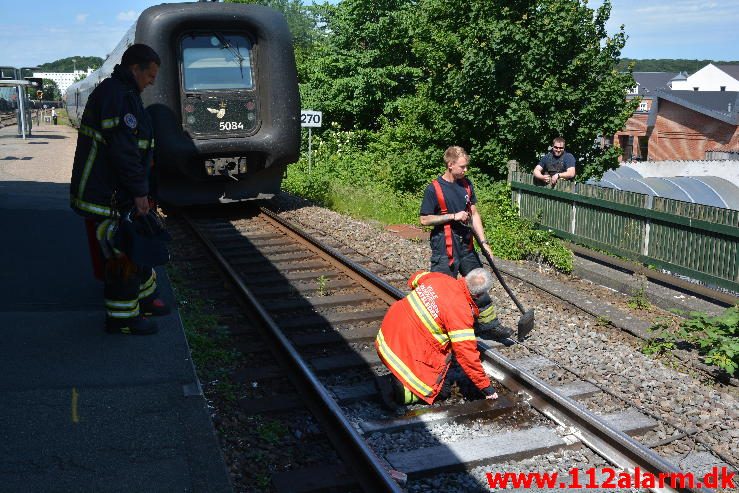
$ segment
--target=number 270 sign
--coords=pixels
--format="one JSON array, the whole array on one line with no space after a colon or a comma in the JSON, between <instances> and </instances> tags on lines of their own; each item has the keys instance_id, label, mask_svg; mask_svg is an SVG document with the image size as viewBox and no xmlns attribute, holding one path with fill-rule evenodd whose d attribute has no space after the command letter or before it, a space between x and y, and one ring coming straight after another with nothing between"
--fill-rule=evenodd
<instances>
[{"instance_id":1,"label":"number 270 sign","mask_svg":"<svg viewBox=\"0 0 739 493\"><path fill-rule=\"evenodd\" d=\"M308 110L301 110L301 127L321 127L322 121L322 112L318 111Z\"/></svg>"}]
</instances>

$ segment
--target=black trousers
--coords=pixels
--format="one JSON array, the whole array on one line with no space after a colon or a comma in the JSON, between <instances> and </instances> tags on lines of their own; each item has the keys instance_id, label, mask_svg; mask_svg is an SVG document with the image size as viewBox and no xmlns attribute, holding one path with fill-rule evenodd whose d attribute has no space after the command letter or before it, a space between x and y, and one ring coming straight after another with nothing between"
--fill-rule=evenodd
<instances>
[{"instance_id":1,"label":"black trousers","mask_svg":"<svg viewBox=\"0 0 739 493\"><path fill-rule=\"evenodd\" d=\"M432 239L432 253L430 271L435 272L443 273L455 278L459 274L465 276L474 269L483 267L476 250L468 250L464 247L460 248L461 242L458 237L455 238L456 244L454 250L456 252L462 251L450 266L443 235L440 240L436 238ZM497 324L495 312L491 299L488 293L482 293L475 301L480 313L477 324L482 329L494 328Z\"/></svg>"}]
</instances>

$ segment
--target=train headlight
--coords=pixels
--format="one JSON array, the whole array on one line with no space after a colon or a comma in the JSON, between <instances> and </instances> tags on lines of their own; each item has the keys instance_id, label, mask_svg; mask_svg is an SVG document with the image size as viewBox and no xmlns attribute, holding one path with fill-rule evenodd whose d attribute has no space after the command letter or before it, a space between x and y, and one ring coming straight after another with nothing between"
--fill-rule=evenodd
<instances>
[{"instance_id":1,"label":"train headlight","mask_svg":"<svg viewBox=\"0 0 739 493\"><path fill-rule=\"evenodd\" d=\"M192 115L188 115L186 118L186 122L191 125L194 124L195 120L195 117Z\"/></svg>"}]
</instances>

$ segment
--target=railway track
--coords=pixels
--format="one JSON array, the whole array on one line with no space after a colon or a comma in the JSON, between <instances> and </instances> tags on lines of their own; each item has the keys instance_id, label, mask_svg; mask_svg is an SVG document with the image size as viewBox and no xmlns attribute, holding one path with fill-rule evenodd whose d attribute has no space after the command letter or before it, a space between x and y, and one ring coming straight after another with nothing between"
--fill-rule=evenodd
<instances>
[{"instance_id":1,"label":"railway track","mask_svg":"<svg viewBox=\"0 0 739 493\"><path fill-rule=\"evenodd\" d=\"M281 370L254 371L243 381L256 383L275 373L285 372L301 397L297 400L294 392L243 402L241 407L256 412L286 412L306 404L341 457L341 464L315 466L311 471L287 471L271 481L275 491L304 491L349 486L366 491L401 491L398 482L410 490L445 474L525 461L546 454L583 449L593 450L608 463L627 471L678 472L680 468L630 436L638 436L658 449L663 443L654 440L655 429L660 427L659 416L648 416L574 375L554 372L549 384L534 375L557 365L543 357L505 358L500 352L511 350L498 342L478 340L485 369L506 388L497 402L484 401L457 368L450 373L448 398L432 406L409 406L400 415L381 408L373 383L376 374L385 372L372 343L388 305L405 295L353 260L367 261L347 251L347 255L323 245L264 209L252 216L233 219L190 218L186 220L262 324L266 342L281 364ZM320 471L327 467L340 471L338 484L332 484ZM319 485L298 479L323 475L325 481ZM711 463L722 463L714 455ZM563 477L569 470L562 464Z\"/></svg>"}]
</instances>

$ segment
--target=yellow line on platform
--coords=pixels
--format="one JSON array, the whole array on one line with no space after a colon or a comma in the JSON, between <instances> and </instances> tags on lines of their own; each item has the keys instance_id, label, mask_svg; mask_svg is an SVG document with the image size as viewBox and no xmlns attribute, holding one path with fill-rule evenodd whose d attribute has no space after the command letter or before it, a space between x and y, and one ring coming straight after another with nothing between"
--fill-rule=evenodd
<instances>
[{"instance_id":1,"label":"yellow line on platform","mask_svg":"<svg viewBox=\"0 0 739 493\"><path fill-rule=\"evenodd\" d=\"M75 387L72 390L72 398L71 411L72 423L79 423L78 408L78 398L79 394Z\"/></svg>"}]
</instances>

